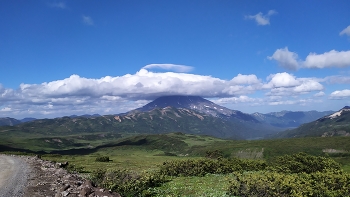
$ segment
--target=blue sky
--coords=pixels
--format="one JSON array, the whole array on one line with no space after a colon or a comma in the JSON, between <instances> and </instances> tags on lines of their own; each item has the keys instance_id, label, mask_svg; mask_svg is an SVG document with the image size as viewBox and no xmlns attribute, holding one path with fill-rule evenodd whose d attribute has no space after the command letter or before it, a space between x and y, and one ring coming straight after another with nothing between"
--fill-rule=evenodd
<instances>
[{"instance_id":1,"label":"blue sky","mask_svg":"<svg viewBox=\"0 0 350 197\"><path fill-rule=\"evenodd\" d=\"M314 110L337 110L350 103L350 2L346 0L328 1L286 1L176 0L160 0L96 1L88 0L62 1L56 0L10 1L0 1L0 117L12 117L16 118L33 117L41 118L77 114L111 114L123 112L139 107L159 96L166 95L199 95L229 108L243 111L247 113L260 112L264 113L284 110L301 111Z\"/></svg>"}]
</instances>

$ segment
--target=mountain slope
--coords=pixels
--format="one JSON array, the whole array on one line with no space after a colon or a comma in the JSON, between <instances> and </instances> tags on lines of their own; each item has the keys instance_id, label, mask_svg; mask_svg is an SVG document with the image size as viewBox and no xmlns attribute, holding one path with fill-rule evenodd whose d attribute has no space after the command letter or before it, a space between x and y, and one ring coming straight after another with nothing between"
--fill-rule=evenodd
<instances>
[{"instance_id":1,"label":"mountain slope","mask_svg":"<svg viewBox=\"0 0 350 197\"><path fill-rule=\"evenodd\" d=\"M295 129L286 131L278 134L277 137L285 138L288 137L308 137L312 136L316 137L339 136L350 136L350 107L346 106L340 110L330 115L325 116L315 121L301 125L301 126Z\"/></svg>"},{"instance_id":2,"label":"mountain slope","mask_svg":"<svg viewBox=\"0 0 350 197\"><path fill-rule=\"evenodd\" d=\"M326 111L322 112L314 111L295 111L297 112L289 111L283 111L279 112L273 112L265 114L259 113L255 113L251 115L261 122L264 122L273 126L274 126L282 128L295 128L301 125L302 124L314 121L320 118L330 114L334 113L334 111Z\"/></svg>"},{"instance_id":3,"label":"mountain slope","mask_svg":"<svg viewBox=\"0 0 350 197\"><path fill-rule=\"evenodd\" d=\"M16 125L21 123L22 122L18 120L13 118L6 117L4 118L0 118L0 126L4 126L7 125L11 126Z\"/></svg>"},{"instance_id":4,"label":"mountain slope","mask_svg":"<svg viewBox=\"0 0 350 197\"><path fill-rule=\"evenodd\" d=\"M194 110L217 117L226 118L231 119L229 118L234 118L246 121L259 122L255 118L248 114L236 110L232 110L222 106L216 104L210 101L198 96L164 96L158 98L144 106L140 108L136 109L136 111L148 111L157 108L162 108L170 106L177 108L182 108Z\"/></svg>"},{"instance_id":5,"label":"mountain slope","mask_svg":"<svg viewBox=\"0 0 350 197\"><path fill-rule=\"evenodd\" d=\"M110 115L90 118L80 117L72 118L68 117L49 119L36 120L31 122L25 123L10 127L0 127L0 132L7 133L23 133L41 136L59 136L77 134L81 134L101 132L108 132L130 134L137 134L141 133L148 134L153 134L175 132L181 132L193 134L210 135L222 138L240 138L244 135L245 129L244 125L239 123L234 123L215 117L192 110L184 109L178 109L170 107L159 108L146 112L135 112L124 115Z\"/></svg>"},{"instance_id":6,"label":"mountain slope","mask_svg":"<svg viewBox=\"0 0 350 197\"><path fill-rule=\"evenodd\" d=\"M170 106L176 108L183 108L197 111L197 112L206 114L225 120L229 121L236 125L241 125L240 127L244 128L243 136L245 139L258 138L262 138L267 135L281 131L282 129L266 123L258 121L256 118L249 114L247 114L237 110L232 110L222 106L216 104L210 101L198 96L182 96L179 95L175 96L166 96L160 97L140 108L134 110L129 113L143 112L158 108L162 108Z\"/></svg>"}]
</instances>

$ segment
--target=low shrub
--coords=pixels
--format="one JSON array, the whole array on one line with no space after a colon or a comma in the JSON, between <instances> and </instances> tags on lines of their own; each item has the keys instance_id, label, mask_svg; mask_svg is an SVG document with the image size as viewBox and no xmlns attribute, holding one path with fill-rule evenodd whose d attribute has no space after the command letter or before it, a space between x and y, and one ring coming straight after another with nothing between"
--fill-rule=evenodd
<instances>
[{"instance_id":1,"label":"low shrub","mask_svg":"<svg viewBox=\"0 0 350 197\"><path fill-rule=\"evenodd\" d=\"M122 196L152 196L149 189L155 187L159 186L165 182L169 180L165 176L158 173L153 173L147 172L139 174L132 171L124 170L109 171L103 170L98 170L91 173L90 176L91 181L97 186L99 186L117 192Z\"/></svg>"},{"instance_id":2,"label":"low shrub","mask_svg":"<svg viewBox=\"0 0 350 197\"><path fill-rule=\"evenodd\" d=\"M215 151L206 151L206 156L204 157L209 158L222 158L224 156L223 152L218 150L213 150Z\"/></svg>"},{"instance_id":3,"label":"low shrub","mask_svg":"<svg viewBox=\"0 0 350 197\"><path fill-rule=\"evenodd\" d=\"M68 164L68 165L64 167L68 172L73 173L83 173L87 172L84 168L84 167L73 164Z\"/></svg>"},{"instance_id":4,"label":"low shrub","mask_svg":"<svg viewBox=\"0 0 350 197\"><path fill-rule=\"evenodd\" d=\"M341 168L340 164L334 161L333 159L319 156L315 156L309 155L305 153L297 153L297 154L281 156L282 157L277 157L275 161L271 164L271 170L274 171L284 173L303 173L326 172L330 171L336 173L341 173Z\"/></svg>"},{"instance_id":5,"label":"low shrub","mask_svg":"<svg viewBox=\"0 0 350 197\"><path fill-rule=\"evenodd\" d=\"M173 176L203 176L207 174L224 174L231 173L237 171L256 171L265 169L267 165L264 161L258 160L244 160L235 158L233 159L226 159L220 158L215 160L206 158L207 159L193 159L177 161L164 162L160 169L160 173L164 175Z\"/></svg>"},{"instance_id":6,"label":"low shrub","mask_svg":"<svg viewBox=\"0 0 350 197\"><path fill-rule=\"evenodd\" d=\"M350 196L350 174L335 174L331 172L318 172L309 174L305 173L297 173L291 174L266 171L260 171L262 172L242 173L237 174L236 179L231 181L228 193L235 196L283 196L298 197L307 196L314 197L321 196L325 197L344 196Z\"/></svg>"},{"instance_id":7,"label":"low shrub","mask_svg":"<svg viewBox=\"0 0 350 197\"><path fill-rule=\"evenodd\" d=\"M177 156L177 154L169 152L165 152L157 154L153 155L155 156L175 156L173 157Z\"/></svg>"},{"instance_id":8,"label":"low shrub","mask_svg":"<svg viewBox=\"0 0 350 197\"><path fill-rule=\"evenodd\" d=\"M109 157L105 156L100 156L102 157L98 157L94 160L97 162L109 162L110 161Z\"/></svg>"}]
</instances>

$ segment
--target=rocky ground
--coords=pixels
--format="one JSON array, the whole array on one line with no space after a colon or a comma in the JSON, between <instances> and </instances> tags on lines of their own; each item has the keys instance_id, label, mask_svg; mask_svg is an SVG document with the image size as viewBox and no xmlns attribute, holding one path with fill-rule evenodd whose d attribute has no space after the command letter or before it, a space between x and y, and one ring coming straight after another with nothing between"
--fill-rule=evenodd
<instances>
[{"instance_id":1,"label":"rocky ground","mask_svg":"<svg viewBox=\"0 0 350 197\"><path fill-rule=\"evenodd\" d=\"M66 197L64 196L73 197L120 197L120 195L116 193L100 188L94 187L90 181L83 178L77 174L71 174L61 167L67 164L56 163L49 161L44 161L37 157L20 157L27 163L29 167L29 171L27 176L28 180L25 187L23 196L34 197Z\"/></svg>"}]
</instances>

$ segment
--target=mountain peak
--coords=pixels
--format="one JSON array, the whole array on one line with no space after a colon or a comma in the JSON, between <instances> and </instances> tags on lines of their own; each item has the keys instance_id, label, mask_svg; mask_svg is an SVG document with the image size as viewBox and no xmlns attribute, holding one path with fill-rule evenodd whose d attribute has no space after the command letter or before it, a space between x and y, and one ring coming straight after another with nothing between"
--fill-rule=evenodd
<instances>
[{"instance_id":1,"label":"mountain peak","mask_svg":"<svg viewBox=\"0 0 350 197\"><path fill-rule=\"evenodd\" d=\"M158 98L144 106L133 111L131 113L135 111L140 111L142 112L149 111L156 108L162 108L169 107L180 108L198 111L198 112L216 117L228 119L237 119L241 121L248 121L259 122L252 116L236 110L232 110L222 106L216 104L210 101L199 96L189 96L176 95L172 96L163 96Z\"/></svg>"},{"instance_id":2,"label":"mountain peak","mask_svg":"<svg viewBox=\"0 0 350 197\"><path fill-rule=\"evenodd\" d=\"M136 109L138 111L149 111L155 108L163 108L168 107L183 108L195 110L208 114L215 116L219 114L228 115L226 116L230 115L235 112L234 111L218 105L210 101L199 96L190 96L176 95L172 96L164 96L160 97L140 108Z\"/></svg>"}]
</instances>

